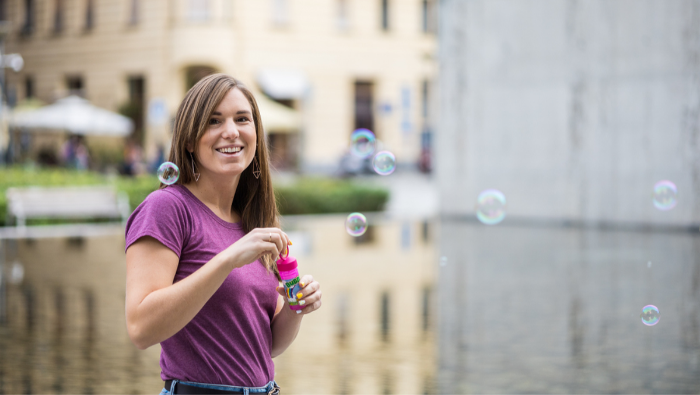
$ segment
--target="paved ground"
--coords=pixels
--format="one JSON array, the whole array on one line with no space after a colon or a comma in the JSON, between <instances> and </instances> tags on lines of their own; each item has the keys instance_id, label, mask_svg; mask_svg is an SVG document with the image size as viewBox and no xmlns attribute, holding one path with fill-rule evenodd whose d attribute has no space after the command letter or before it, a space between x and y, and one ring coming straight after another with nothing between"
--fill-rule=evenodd
<instances>
[{"instance_id":1,"label":"paved ground","mask_svg":"<svg viewBox=\"0 0 700 395\"><path fill-rule=\"evenodd\" d=\"M397 172L388 176L365 176L356 178L358 181L365 182L376 185L380 185L389 188L391 193L389 202L387 206L387 212L392 216L403 218L421 218L437 216L439 208L439 196L437 182L432 176L416 172Z\"/></svg>"}]
</instances>

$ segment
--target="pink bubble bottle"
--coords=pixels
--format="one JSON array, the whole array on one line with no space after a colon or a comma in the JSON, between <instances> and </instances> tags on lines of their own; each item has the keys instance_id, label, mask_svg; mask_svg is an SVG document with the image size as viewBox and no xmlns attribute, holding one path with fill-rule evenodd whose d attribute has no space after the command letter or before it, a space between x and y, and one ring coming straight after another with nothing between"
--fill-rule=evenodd
<instances>
[{"instance_id":1,"label":"pink bubble bottle","mask_svg":"<svg viewBox=\"0 0 700 395\"><path fill-rule=\"evenodd\" d=\"M300 279L297 267L297 260L293 257L289 255L289 246L288 247L287 254L284 258L281 253L280 256L276 262L279 273L285 288L285 291L291 310L297 310L297 315L303 306L299 305L296 295L301 291Z\"/></svg>"}]
</instances>

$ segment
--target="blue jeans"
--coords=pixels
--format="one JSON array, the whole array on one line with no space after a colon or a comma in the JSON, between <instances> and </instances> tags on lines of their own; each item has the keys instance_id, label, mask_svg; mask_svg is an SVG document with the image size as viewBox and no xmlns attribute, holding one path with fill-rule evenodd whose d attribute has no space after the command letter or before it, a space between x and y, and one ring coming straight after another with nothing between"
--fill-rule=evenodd
<instances>
[{"instance_id":1,"label":"blue jeans","mask_svg":"<svg viewBox=\"0 0 700 395\"><path fill-rule=\"evenodd\" d=\"M181 383L190 386L219 390L239 392L245 395L252 394L266 394L272 390L276 386L276 382L274 380L269 382L266 386L260 387L245 387L221 385L191 382L177 380L173 380L173 387L170 389L163 388L159 395L173 395L170 391L174 388L176 383Z\"/></svg>"}]
</instances>

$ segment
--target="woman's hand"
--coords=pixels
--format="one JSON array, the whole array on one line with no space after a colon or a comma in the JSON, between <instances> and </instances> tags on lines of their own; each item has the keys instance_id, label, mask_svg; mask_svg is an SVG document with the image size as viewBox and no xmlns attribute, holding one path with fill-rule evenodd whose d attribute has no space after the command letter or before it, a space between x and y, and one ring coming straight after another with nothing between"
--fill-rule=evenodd
<instances>
[{"instance_id":1,"label":"woman's hand","mask_svg":"<svg viewBox=\"0 0 700 395\"><path fill-rule=\"evenodd\" d=\"M299 285L302 289L296 295L300 305L305 307L301 310L297 310L304 314L308 314L320 308L322 304L322 294L319 283L312 278L314 277L310 275L306 275L301 278ZM286 300L286 296L284 286L277 288L278 293Z\"/></svg>"},{"instance_id":2,"label":"woman's hand","mask_svg":"<svg viewBox=\"0 0 700 395\"><path fill-rule=\"evenodd\" d=\"M289 236L278 228L255 228L247 234L224 250L223 252L233 264L233 268L240 268L255 261L265 255L269 254L276 259L282 251L286 251L287 245L290 245Z\"/></svg>"}]
</instances>

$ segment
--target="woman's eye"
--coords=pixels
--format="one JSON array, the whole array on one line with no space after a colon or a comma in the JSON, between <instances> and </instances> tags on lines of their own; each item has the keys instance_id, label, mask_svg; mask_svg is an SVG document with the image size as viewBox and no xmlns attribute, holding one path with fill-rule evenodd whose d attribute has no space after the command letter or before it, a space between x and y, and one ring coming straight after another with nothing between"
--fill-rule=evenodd
<instances>
[{"instance_id":1,"label":"woman's eye","mask_svg":"<svg viewBox=\"0 0 700 395\"><path fill-rule=\"evenodd\" d=\"M213 118L211 120L210 118L209 124L212 125L218 124L221 122L217 119Z\"/></svg>"},{"instance_id":2,"label":"woman's eye","mask_svg":"<svg viewBox=\"0 0 700 395\"><path fill-rule=\"evenodd\" d=\"M240 117L242 118L238 118L237 121L238 122L247 122L250 120L246 117Z\"/></svg>"}]
</instances>

